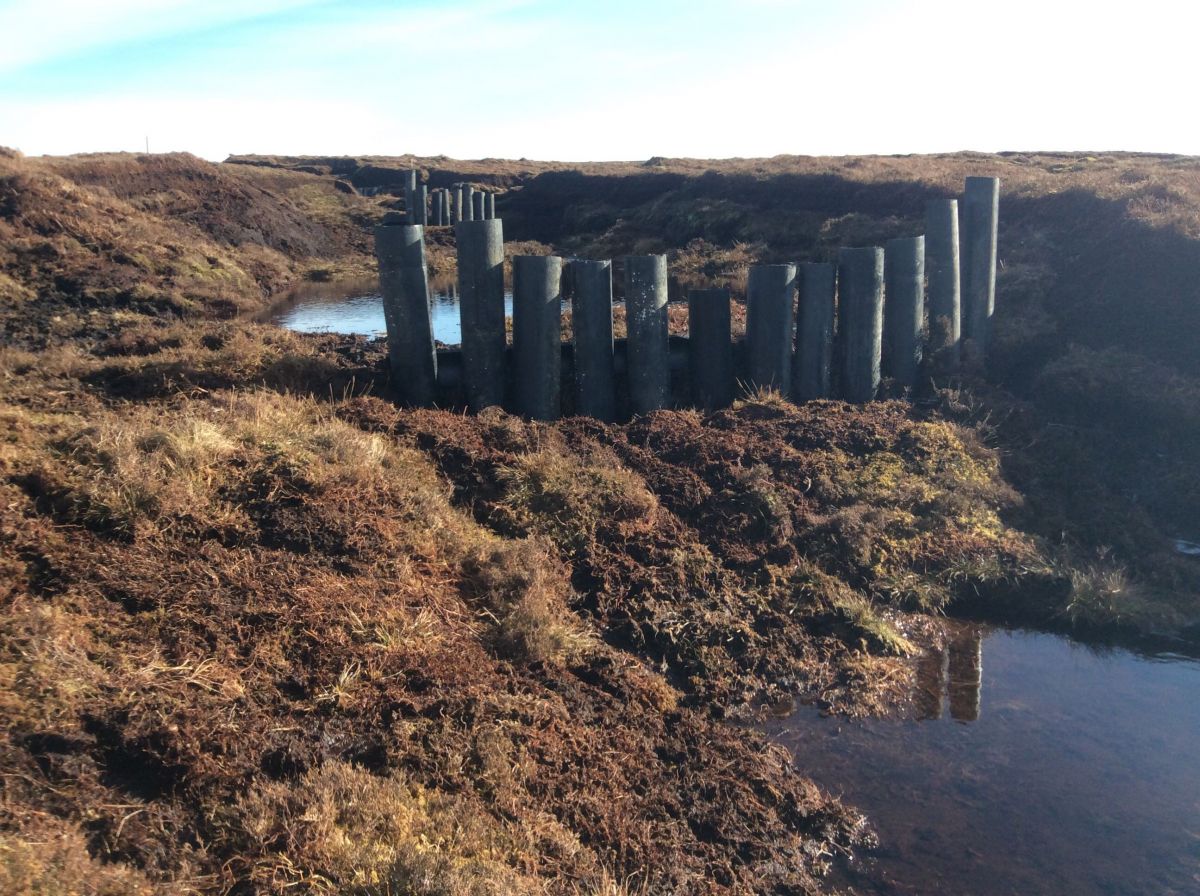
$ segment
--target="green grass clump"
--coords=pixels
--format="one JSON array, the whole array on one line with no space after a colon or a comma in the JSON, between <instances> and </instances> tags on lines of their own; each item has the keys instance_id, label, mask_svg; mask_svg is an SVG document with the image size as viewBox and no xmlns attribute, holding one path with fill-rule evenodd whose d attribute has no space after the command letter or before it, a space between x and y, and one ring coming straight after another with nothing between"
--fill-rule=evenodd
<instances>
[{"instance_id":1,"label":"green grass clump","mask_svg":"<svg viewBox=\"0 0 1200 896\"><path fill-rule=\"evenodd\" d=\"M1067 568L1070 587L1066 600L1057 614L1074 628L1084 631L1099 632L1129 630L1150 634L1173 632L1190 621L1170 594L1161 593L1152 587L1134 580L1125 569L1103 562Z\"/></svg>"}]
</instances>

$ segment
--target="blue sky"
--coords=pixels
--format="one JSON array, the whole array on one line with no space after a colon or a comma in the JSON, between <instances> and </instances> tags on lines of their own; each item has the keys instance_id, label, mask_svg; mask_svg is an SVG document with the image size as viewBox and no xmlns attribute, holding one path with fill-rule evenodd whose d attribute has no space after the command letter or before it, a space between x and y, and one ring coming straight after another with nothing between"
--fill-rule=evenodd
<instances>
[{"instance_id":1,"label":"blue sky","mask_svg":"<svg viewBox=\"0 0 1200 896\"><path fill-rule=\"evenodd\" d=\"M961 0L690 0L576 0L451 0L442 3L297 0L0 0L0 142L31 154L118 150L184 150L216 160L230 153L401 154L560 159L643 159L653 155L712 157L1024 149L1124 149L1200 153L1200 129L1195 112L1194 14L1188 4L1149 0L1134 5L1018 0L998 4Z\"/></svg>"}]
</instances>

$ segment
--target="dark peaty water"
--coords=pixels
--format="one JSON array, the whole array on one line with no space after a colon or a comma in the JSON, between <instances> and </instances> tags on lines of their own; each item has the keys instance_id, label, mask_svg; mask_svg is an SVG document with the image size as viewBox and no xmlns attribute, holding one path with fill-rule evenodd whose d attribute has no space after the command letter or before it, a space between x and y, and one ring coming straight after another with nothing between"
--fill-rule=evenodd
<instances>
[{"instance_id":1,"label":"dark peaty water","mask_svg":"<svg viewBox=\"0 0 1200 896\"><path fill-rule=\"evenodd\" d=\"M975 894L979 896L1051 894L1200 894L1200 664L1174 657L1145 658L1123 651L1095 652L1055 636L966 628L946 656L925 663L920 672L925 718L917 721L875 720L860 723L822 718L809 709L768 725L769 734L793 750L799 769L870 816L882 841L879 851L838 871L833 882L859 894Z\"/></svg>"}]
</instances>

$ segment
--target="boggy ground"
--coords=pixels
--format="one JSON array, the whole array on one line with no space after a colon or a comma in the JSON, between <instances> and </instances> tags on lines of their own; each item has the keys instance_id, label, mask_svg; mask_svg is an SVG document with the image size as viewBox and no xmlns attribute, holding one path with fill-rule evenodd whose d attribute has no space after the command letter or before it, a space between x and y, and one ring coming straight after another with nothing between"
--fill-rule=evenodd
<instances>
[{"instance_id":1,"label":"boggy ground","mask_svg":"<svg viewBox=\"0 0 1200 896\"><path fill-rule=\"evenodd\" d=\"M1014 498L998 479L995 457L964 428L912 417L901 404L792 406L768 395L713 416L664 411L621 427L576 418L554 427L491 412L476 417L398 408L372 396L323 401L260 390L227 389L126 401L87 374L108 361L60 355L55 373L11 351L6 357L1 531L5 589L0 654L3 706L0 881L7 892L743 892L816 892L816 875L832 853L870 841L863 819L809 785L783 754L723 718L798 693L845 712L872 711L902 698L907 655L925 635L901 610L938 605L971 582L1026 575L1037 550L997 515Z\"/></svg>"},{"instance_id":2,"label":"boggy ground","mask_svg":"<svg viewBox=\"0 0 1200 896\"><path fill-rule=\"evenodd\" d=\"M904 711L912 655L939 637L933 613L945 609L1083 630L1196 637L1196 566L1168 546L1197 482L1189 466L1200 408L1186 357L1127 363L1137 344L1065 346L1048 334L1053 295L1032 230L1005 275L1014 315L998 322L996 381L938 382L927 404L792 404L764 394L712 415L673 409L615 426L578 418L538 425L492 410L478 416L393 406L380 345L328 336L302 337L246 321L290 282L368 268L367 229L391 200L343 193L323 173L208 164L188 157L95 157L31 160L0 152L0 419L0 893L815 893L830 856L872 841L868 822L806 781L800 768L737 722L798 695L841 713ZM692 242L671 251L695 275L733 284L766 249ZM604 237L614 246L705 185L680 171L676 197L652 196ZM1168 191L1165 231L1177 240L1189 193ZM1156 447L1150 455L1118 423L1134 412ZM868 216L840 224L877 234L896 220ZM1100 186L1141 191L1145 184L1122 176ZM883 191L918 201L922 187Z\"/></svg>"},{"instance_id":3,"label":"boggy ground","mask_svg":"<svg viewBox=\"0 0 1200 896\"><path fill-rule=\"evenodd\" d=\"M1010 153L882 157L781 157L725 160L671 159L570 165L552 162L422 158L316 159L244 158L231 167L289 171L299 165L336 172L354 182L388 189L411 166L437 186L465 180L501 192L497 204L508 238L551 245L562 254L618 259L624 253L667 252L676 298L692 283L729 285L740 299L748 263L831 260L840 246L869 245L922 232L924 200L957 195L967 175L996 175L1002 182L998 303L986 374L938 384L958 392L943 402L960 421L985 422L1000 453L1004 476L1021 493L1020 525L1044 538L1074 581L1065 625L1096 634L1124 629L1183 638L1193 650L1199 636L1200 563L1175 551L1176 540L1200 543L1200 479L1193 461L1200 442L1200 357L1194 338L1200 326L1196 271L1200 269L1200 161L1193 157L1124 153ZM998 595L988 595L980 611L999 613ZM682 332L687 312L678 307L671 324ZM1020 603L1004 611L1016 618L1028 618Z\"/></svg>"}]
</instances>

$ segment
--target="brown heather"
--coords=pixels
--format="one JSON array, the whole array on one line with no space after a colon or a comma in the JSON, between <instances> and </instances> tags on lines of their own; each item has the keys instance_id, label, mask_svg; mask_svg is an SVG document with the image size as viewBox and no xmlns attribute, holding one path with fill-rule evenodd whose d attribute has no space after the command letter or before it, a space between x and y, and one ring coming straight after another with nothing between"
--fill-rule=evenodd
<instances>
[{"instance_id":1,"label":"brown heather","mask_svg":"<svg viewBox=\"0 0 1200 896\"><path fill-rule=\"evenodd\" d=\"M905 712L912 656L937 637L936 614L961 611L1102 635L1168 634L1195 645L1200 572L1169 545L1193 523L1200 490L1192 461L1198 430L1193 270L1200 238L1200 180L1194 160L1122 155L753 160L596 165L371 159L350 178L364 186L413 161L430 176L507 188L499 209L520 251L611 253L668 250L680 281L741 285L750 261L825 258L835 246L902 235L918 227L923 198L951 193L968 173L998 173L1005 183L1000 310L990 374L937 383L926 403L792 404L765 392L712 415L673 409L614 426L579 418L539 425L493 410L477 416L393 406L381 345L352 337L294 335L247 320L298 279L352 276L370 269L369 227L395 200L336 191L328 158L213 165L185 156L97 156L35 160L0 151L0 709L0 892L18 894L555 894L819 892L830 856L872 840L864 818L809 782L787 756L735 722L797 695L841 714ZM432 266L452 272L447 235L430 236ZM672 331L686 330L683 308L672 308Z\"/></svg>"}]
</instances>

